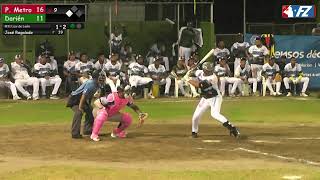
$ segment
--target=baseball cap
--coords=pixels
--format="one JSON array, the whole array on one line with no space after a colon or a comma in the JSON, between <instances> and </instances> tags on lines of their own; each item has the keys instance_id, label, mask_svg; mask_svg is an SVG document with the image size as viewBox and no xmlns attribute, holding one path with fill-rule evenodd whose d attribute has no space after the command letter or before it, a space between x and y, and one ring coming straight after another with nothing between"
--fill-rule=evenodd
<instances>
[{"instance_id":1,"label":"baseball cap","mask_svg":"<svg viewBox=\"0 0 320 180\"><path fill-rule=\"evenodd\" d=\"M140 59L138 58L143 58L143 56L139 54L136 56L136 60Z\"/></svg>"},{"instance_id":2,"label":"baseball cap","mask_svg":"<svg viewBox=\"0 0 320 180\"><path fill-rule=\"evenodd\" d=\"M4 58L0 58L0 63L4 63Z\"/></svg>"}]
</instances>

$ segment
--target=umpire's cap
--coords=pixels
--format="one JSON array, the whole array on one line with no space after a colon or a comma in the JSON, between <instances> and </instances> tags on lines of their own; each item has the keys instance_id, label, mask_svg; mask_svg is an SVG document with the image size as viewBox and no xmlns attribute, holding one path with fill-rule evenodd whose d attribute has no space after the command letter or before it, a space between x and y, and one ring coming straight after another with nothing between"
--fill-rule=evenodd
<instances>
[{"instance_id":1,"label":"umpire's cap","mask_svg":"<svg viewBox=\"0 0 320 180\"><path fill-rule=\"evenodd\" d=\"M202 64L202 69L208 71L213 71L213 63L207 62L206 62Z\"/></svg>"}]
</instances>

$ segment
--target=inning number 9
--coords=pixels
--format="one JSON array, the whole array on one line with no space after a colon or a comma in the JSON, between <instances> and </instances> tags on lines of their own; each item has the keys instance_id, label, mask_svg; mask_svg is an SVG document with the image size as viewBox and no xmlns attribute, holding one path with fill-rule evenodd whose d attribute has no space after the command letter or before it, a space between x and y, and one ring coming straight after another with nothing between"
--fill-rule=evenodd
<instances>
[{"instance_id":1,"label":"inning number 9","mask_svg":"<svg viewBox=\"0 0 320 180\"><path fill-rule=\"evenodd\" d=\"M57 12L57 8L54 8L53 11L56 12Z\"/></svg>"}]
</instances>

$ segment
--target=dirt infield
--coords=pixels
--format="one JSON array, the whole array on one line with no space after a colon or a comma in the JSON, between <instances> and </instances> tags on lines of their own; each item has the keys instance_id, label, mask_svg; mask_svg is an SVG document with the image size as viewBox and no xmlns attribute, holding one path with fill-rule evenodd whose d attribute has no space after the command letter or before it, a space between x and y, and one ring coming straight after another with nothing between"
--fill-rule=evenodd
<instances>
[{"instance_id":1,"label":"dirt infield","mask_svg":"<svg viewBox=\"0 0 320 180\"><path fill-rule=\"evenodd\" d=\"M302 164L307 165L307 161L314 162L313 166L320 166L320 152L319 150L320 146L317 126L297 125L277 126L262 124L240 124L242 134L242 138L237 140L229 136L226 130L221 126L210 124L209 125L203 124L200 127L200 137L196 139L190 138L190 126L185 124L148 124L140 129L130 128L127 139L113 139L108 136L111 129L110 125L103 130L104 135L100 137L104 140L98 143L89 141L89 137L79 140L70 139L69 126L65 125L33 125L10 127L3 126L0 130L0 167L6 163L10 165L10 161L12 161L10 170L15 169L14 164L19 163L19 159L32 159L36 162L46 161L63 162L92 162L117 165L123 166L132 164L150 167L157 166L158 168L170 165L172 169L177 166L191 166L201 162L201 166L196 167L214 167L216 163L231 167L234 162L246 164L246 168L260 164L264 167L270 162L273 168L280 167L283 162L287 165ZM278 157L288 157L288 159Z\"/></svg>"}]
</instances>

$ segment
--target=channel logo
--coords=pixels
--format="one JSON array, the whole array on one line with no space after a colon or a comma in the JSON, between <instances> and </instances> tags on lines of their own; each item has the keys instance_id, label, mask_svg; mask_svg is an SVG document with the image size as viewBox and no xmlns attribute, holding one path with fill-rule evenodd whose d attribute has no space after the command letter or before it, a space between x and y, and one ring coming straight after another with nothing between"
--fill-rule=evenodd
<instances>
[{"instance_id":1,"label":"channel logo","mask_svg":"<svg viewBox=\"0 0 320 180\"><path fill-rule=\"evenodd\" d=\"M283 5L282 8L282 18L315 18L316 16L316 9L314 5Z\"/></svg>"}]
</instances>

